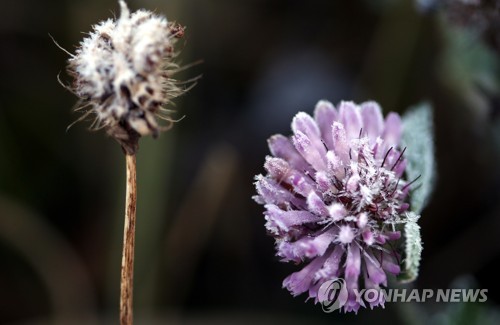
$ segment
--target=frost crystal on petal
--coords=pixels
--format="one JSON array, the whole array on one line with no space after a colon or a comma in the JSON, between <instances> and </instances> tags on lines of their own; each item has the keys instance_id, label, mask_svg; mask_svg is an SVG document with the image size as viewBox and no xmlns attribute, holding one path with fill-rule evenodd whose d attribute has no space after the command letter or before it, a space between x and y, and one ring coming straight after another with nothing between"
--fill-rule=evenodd
<instances>
[{"instance_id":1,"label":"frost crystal on petal","mask_svg":"<svg viewBox=\"0 0 500 325\"><path fill-rule=\"evenodd\" d=\"M265 206L266 229L276 240L277 255L284 261L307 262L307 266L287 277L283 284L294 296L305 293L318 302L318 288L326 281L338 278L344 278L348 294L343 310L357 312L360 307L383 305L384 301L367 304L356 299L355 289L377 289L387 285L387 274L401 274L401 254L402 250L400 229L405 231L405 239L412 239L406 243L405 257L415 274L421 248L415 214L407 212L410 207L408 195L413 179L407 179L405 150L400 143L403 131L401 119L397 113L389 113L384 121L380 106L374 102L368 102L358 105L352 102L341 102L337 108L327 101L320 101L317 105L313 117L300 111L292 121L293 136L274 135L269 140L269 147L274 157L266 157L265 168L268 174L256 176L256 186L258 194L254 199Z\"/></svg>"},{"instance_id":2,"label":"frost crystal on petal","mask_svg":"<svg viewBox=\"0 0 500 325\"><path fill-rule=\"evenodd\" d=\"M170 124L174 121L168 116L170 111L162 107L184 92L171 75L179 68L173 61L176 55L174 48L175 40L183 35L183 27L167 21L165 17L156 15L149 11L141 10L131 13L124 1L120 0L121 13L118 19L109 19L93 26L93 30L84 38L76 52L69 60L68 73L75 78L70 89L81 99L78 109L85 112L81 119L93 114L96 118L90 129L105 129L108 134L119 142L127 153L132 154L137 150L139 137L146 135L158 136L159 132L168 128L158 124L157 118L165 120Z\"/></svg>"}]
</instances>

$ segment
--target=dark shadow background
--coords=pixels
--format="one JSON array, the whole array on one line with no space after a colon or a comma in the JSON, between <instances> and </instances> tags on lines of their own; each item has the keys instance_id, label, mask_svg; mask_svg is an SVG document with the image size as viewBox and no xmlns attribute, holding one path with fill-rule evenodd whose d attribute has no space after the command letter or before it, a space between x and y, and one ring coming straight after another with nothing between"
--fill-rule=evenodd
<instances>
[{"instance_id":1,"label":"dark shadow background","mask_svg":"<svg viewBox=\"0 0 500 325\"><path fill-rule=\"evenodd\" d=\"M187 26L185 41L180 42L182 64L204 60L176 77L183 79L203 75L197 86L176 102L176 117L186 117L158 140L142 139L137 159L139 190L135 284L135 309L137 324L194 323L331 323L360 324L367 321L420 324L424 322L452 324L457 317L466 324L498 321L498 270L500 266L500 158L498 63L498 24L479 7L458 5L421 12L412 1L183 0L128 0L130 10L153 9ZM20 0L2 5L0 18L0 324L117 324L124 195L124 159L119 146L101 132L87 132L88 122L78 123L67 132L65 128L79 116L71 110L77 99L57 83L56 75L69 82L65 69L67 55L55 46L48 33L71 52L93 24L118 12L117 1L41 1ZM312 112L318 99L362 101L376 99L386 111L404 112L406 108L428 99L434 105L439 180L432 200L421 219L424 249L420 279L407 288L454 288L462 285L488 289L488 303L479 305L439 304L387 304L386 309L362 310L356 315L326 314L302 296L294 298L281 287L282 280L299 267L280 263L274 255L273 240L265 234L263 208L252 201L254 175L262 172L267 138L274 133L290 134L290 121L297 111Z\"/></svg>"}]
</instances>

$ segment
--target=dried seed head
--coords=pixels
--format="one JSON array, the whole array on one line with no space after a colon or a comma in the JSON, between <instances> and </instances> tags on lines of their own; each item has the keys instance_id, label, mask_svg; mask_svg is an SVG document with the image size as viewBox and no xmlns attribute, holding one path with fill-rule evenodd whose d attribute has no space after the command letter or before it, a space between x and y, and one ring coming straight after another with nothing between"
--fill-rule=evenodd
<instances>
[{"instance_id":1,"label":"dried seed head","mask_svg":"<svg viewBox=\"0 0 500 325\"><path fill-rule=\"evenodd\" d=\"M155 137L168 126L159 126L156 117L168 121L170 125L173 121L169 116L170 111L162 107L184 92L171 76L179 68L173 61L176 55L173 47L176 40L184 34L184 27L168 22L166 18L141 9L131 14L124 0L120 0L121 13L118 19L108 19L93 26L93 30L81 43L75 54L69 60L68 71L75 79L70 89L80 98L81 104L76 110L86 110L81 119L91 115L96 115L91 129L105 129L107 133L119 142L127 154L134 154L138 148L138 139L142 136L151 134Z\"/></svg>"}]
</instances>

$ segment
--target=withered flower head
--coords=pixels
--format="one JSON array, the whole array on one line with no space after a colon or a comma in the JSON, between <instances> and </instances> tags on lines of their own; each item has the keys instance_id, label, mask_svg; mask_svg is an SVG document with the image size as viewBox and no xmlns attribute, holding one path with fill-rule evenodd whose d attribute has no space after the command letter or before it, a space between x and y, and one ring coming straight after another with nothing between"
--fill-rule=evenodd
<instances>
[{"instance_id":1,"label":"withered flower head","mask_svg":"<svg viewBox=\"0 0 500 325\"><path fill-rule=\"evenodd\" d=\"M84 38L76 52L69 60L68 73L75 78L70 89L81 99L77 109L86 111L81 119L93 114L95 118L90 129L105 129L108 134L119 142L127 154L134 154L138 148L138 139L142 136L151 134L156 137L171 124L172 120L169 116L169 111L163 106L185 91L179 87L178 82L170 77L179 68L173 61L176 55L174 48L175 40L183 36L184 30L181 26L170 22L164 17L142 9L131 14L124 0L120 0L121 13L119 19L108 19L93 26L93 30ZM168 121L168 126L162 126L158 123L157 118Z\"/></svg>"}]
</instances>

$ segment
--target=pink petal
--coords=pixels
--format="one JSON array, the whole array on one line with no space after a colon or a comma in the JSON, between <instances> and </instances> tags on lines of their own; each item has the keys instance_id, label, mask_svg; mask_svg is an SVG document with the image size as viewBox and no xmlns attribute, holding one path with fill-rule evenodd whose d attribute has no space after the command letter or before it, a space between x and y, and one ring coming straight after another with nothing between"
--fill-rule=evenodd
<instances>
[{"instance_id":1,"label":"pink petal","mask_svg":"<svg viewBox=\"0 0 500 325\"><path fill-rule=\"evenodd\" d=\"M290 139L280 134L276 134L268 139L268 144L271 152L273 156L281 158L285 160L293 167L301 171L307 171L311 169L307 162L304 159L296 150L292 143L291 143Z\"/></svg>"},{"instance_id":2,"label":"pink petal","mask_svg":"<svg viewBox=\"0 0 500 325\"><path fill-rule=\"evenodd\" d=\"M292 261L299 262L307 258L311 258L324 255L326 251L332 242L335 234L334 230L329 230L315 237L304 237L294 242L288 242L284 241L278 244L277 248L279 256L283 257L283 261Z\"/></svg>"},{"instance_id":3,"label":"pink petal","mask_svg":"<svg viewBox=\"0 0 500 325\"><path fill-rule=\"evenodd\" d=\"M331 130L333 122L337 120L338 116L337 110L335 108L331 103L327 101L322 100L317 103L314 113L314 117L318 125L323 139L328 149L333 149L333 143L332 134Z\"/></svg>"},{"instance_id":4,"label":"pink petal","mask_svg":"<svg viewBox=\"0 0 500 325\"><path fill-rule=\"evenodd\" d=\"M374 256L365 256L364 258L367 272L369 278L374 284L378 285L382 284L383 286L387 285L387 277L382 267Z\"/></svg>"},{"instance_id":5,"label":"pink petal","mask_svg":"<svg viewBox=\"0 0 500 325\"><path fill-rule=\"evenodd\" d=\"M256 176L256 180L255 184L257 192L264 201L266 203L271 204L282 205L280 204L288 205L292 204L298 207L305 208L305 204L304 200L297 198L294 194L287 190L279 184L274 180L270 178L259 175Z\"/></svg>"},{"instance_id":6,"label":"pink petal","mask_svg":"<svg viewBox=\"0 0 500 325\"><path fill-rule=\"evenodd\" d=\"M355 139L359 138L360 132L363 127L363 124L359 107L352 102L341 102L339 106L339 121L343 124L346 131L347 140Z\"/></svg>"},{"instance_id":7,"label":"pink petal","mask_svg":"<svg viewBox=\"0 0 500 325\"><path fill-rule=\"evenodd\" d=\"M363 124L363 134L366 134L370 140L370 144L374 145L377 137L381 136L383 130L384 124L383 116L381 110L380 106L375 101L369 101L361 104L361 112Z\"/></svg>"},{"instance_id":8,"label":"pink petal","mask_svg":"<svg viewBox=\"0 0 500 325\"><path fill-rule=\"evenodd\" d=\"M307 291L312 285L313 279L314 281L314 276L317 271L322 265L326 257L322 256L314 259L306 266L302 270L298 272L293 273L286 278L283 282L283 287L288 289L294 296L300 295L302 293Z\"/></svg>"},{"instance_id":9,"label":"pink petal","mask_svg":"<svg viewBox=\"0 0 500 325\"><path fill-rule=\"evenodd\" d=\"M305 223L316 222L318 221L318 217L311 213L306 211L298 211L294 210L288 211L281 210L278 206L271 204L265 205L266 211L265 213L267 222L266 225L267 229L276 234L280 230L287 232L289 228L295 226L300 225Z\"/></svg>"},{"instance_id":10,"label":"pink petal","mask_svg":"<svg viewBox=\"0 0 500 325\"><path fill-rule=\"evenodd\" d=\"M307 197L307 203L309 211L319 216L328 216L328 210L325 204L321 198L314 192L312 190Z\"/></svg>"},{"instance_id":11,"label":"pink petal","mask_svg":"<svg viewBox=\"0 0 500 325\"><path fill-rule=\"evenodd\" d=\"M346 132L343 125L338 122L334 122L332 126L333 149L336 157L338 157L340 161L347 165L350 159L349 156L349 151L350 147L347 138Z\"/></svg>"},{"instance_id":12,"label":"pink petal","mask_svg":"<svg viewBox=\"0 0 500 325\"><path fill-rule=\"evenodd\" d=\"M281 158L272 157L270 156L266 156L264 166L265 170L269 173L269 175L279 181L283 180L287 175L290 171L290 167L287 161Z\"/></svg>"},{"instance_id":13,"label":"pink petal","mask_svg":"<svg viewBox=\"0 0 500 325\"><path fill-rule=\"evenodd\" d=\"M326 168L326 152L324 147L318 151L318 148L311 140L307 135L298 130L292 138L293 144L295 148L301 155L316 171L325 170Z\"/></svg>"},{"instance_id":14,"label":"pink petal","mask_svg":"<svg viewBox=\"0 0 500 325\"><path fill-rule=\"evenodd\" d=\"M391 112L386 117L384 130L382 135L382 139L383 139L387 148L393 147L395 148L399 145L401 136L402 129L400 116L397 113Z\"/></svg>"},{"instance_id":15,"label":"pink petal","mask_svg":"<svg viewBox=\"0 0 500 325\"><path fill-rule=\"evenodd\" d=\"M352 283L356 282L357 283L360 272L361 265L360 248L355 244L349 245L347 257L346 262L345 279L347 283Z\"/></svg>"}]
</instances>

